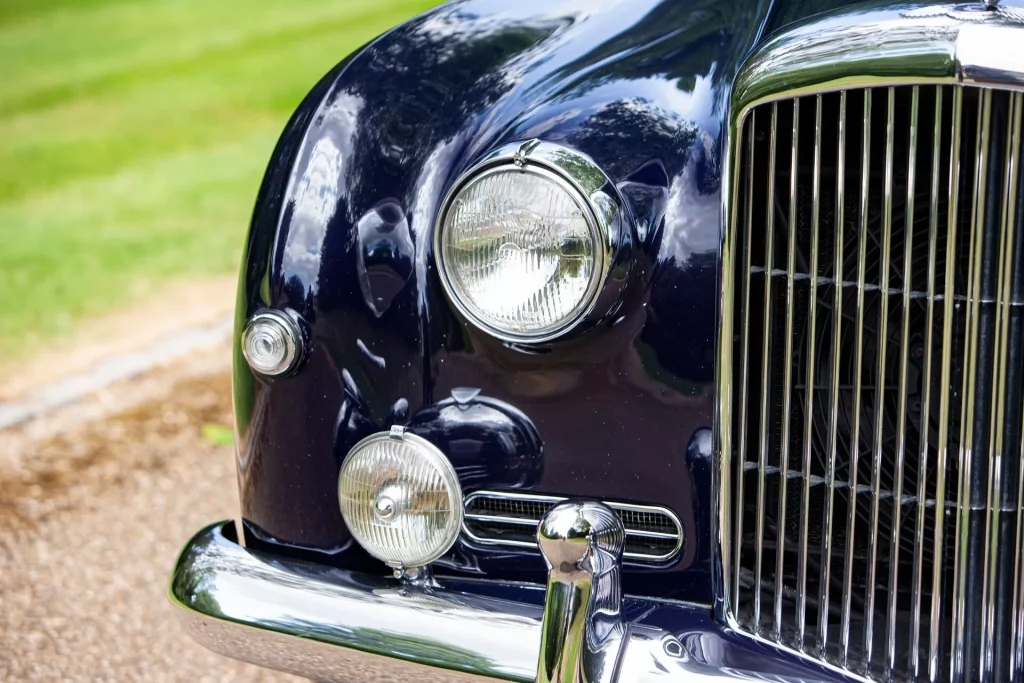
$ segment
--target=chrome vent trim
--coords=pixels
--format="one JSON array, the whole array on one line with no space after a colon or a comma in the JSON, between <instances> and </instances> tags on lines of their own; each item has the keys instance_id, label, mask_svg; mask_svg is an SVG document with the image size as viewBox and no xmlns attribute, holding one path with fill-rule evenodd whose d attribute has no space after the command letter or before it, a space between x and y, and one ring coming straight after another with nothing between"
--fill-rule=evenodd
<instances>
[{"instance_id":1,"label":"chrome vent trim","mask_svg":"<svg viewBox=\"0 0 1024 683\"><path fill-rule=\"evenodd\" d=\"M477 491L466 496L463 529L464 537L474 544L537 549L536 528L545 512L556 504L569 498L559 496L493 491ZM683 532L680 520L670 509L660 506L640 505L610 501L602 501L618 514L626 530L624 560L641 563L666 563L679 554L683 544Z\"/></svg>"},{"instance_id":2,"label":"chrome vent trim","mask_svg":"<svg viewBox=\"0 0 1024 683\"><path fill-rule=\"evenodd\" d=\"M871 680L1024 681L1024 201L1020 157L1024 152L1024 59L985 46L1019 45L1024 39L1024 22L996 11L983 14L952 7L858 13L854 19L812 21L774 39L755 53L735 81L724 206L722 324L718 348L716 535L722 572L718 616L732 627ZM767 167L750 182L755 163ZM842 382L840 367L856 367ZM906 416L917 403L916 425Z\"/></svg>"}]
</instances>

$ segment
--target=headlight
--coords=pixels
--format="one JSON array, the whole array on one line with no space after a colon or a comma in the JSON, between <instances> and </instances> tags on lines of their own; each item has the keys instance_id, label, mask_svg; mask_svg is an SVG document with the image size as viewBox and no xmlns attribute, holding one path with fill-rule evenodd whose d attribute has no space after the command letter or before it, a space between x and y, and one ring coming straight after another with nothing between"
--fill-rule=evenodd
<instances>
[{"instance_id":1,"label":"headlight","mask_svg":"<svg viewBox=\"0 0 1024 683\"><path fill-rule=\"evenodd\" d=\"M427 441L396 427L389 433L375 434L357 443L345 458L339 475L338 492L341 511L345 522L356 541L370 554L394 567L418 567L432 562L449 549L458 536L463 514L463 496L454 468L441 451Z\"/></svg>"},{"instance_id":2,"label":"headlight","mask_svg":"<svg viewBox=\"0 0 1024 683\"><path fill-rule=\"evenodd\" d=\"M497 152L461 178L443 206L436 231L435 246L441 280L450 300L470 322L499 338L519 342L544 342L564 334L584 320L595 308L620 243L619 209L606 176L587 158L563 147L535 141Z\"/></svg>"}]
</instances>

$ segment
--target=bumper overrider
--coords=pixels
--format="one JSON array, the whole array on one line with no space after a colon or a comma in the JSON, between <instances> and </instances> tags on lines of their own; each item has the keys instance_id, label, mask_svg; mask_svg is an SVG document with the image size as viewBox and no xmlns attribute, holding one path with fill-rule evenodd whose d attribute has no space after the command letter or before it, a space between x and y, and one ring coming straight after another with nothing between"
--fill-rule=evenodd
<instances>
[{"instance_id":1,"label":"bumper overrider","mask_svg":"<svg viewBox=\"0 0 1024 683\"><path fill-rule=\"evenodd\" d=\"M359 573L286 558L237 544L232 523L221 522L201 530L180 553L168 590L189 635L201 644L220 654L321 681L435 681L492 680L555 682L710 681L760 680L781 681L840 680L844 677L808 661L792 659L769 644L739 635L713 622L709 607L621 597L619 578L623 531L616 515L599 502L569 501L554 507L540 524L539 544L550 569L547 587L484 581L446 580L443 586L429 578L409 580Z\"/></svg>"}]
</instances>

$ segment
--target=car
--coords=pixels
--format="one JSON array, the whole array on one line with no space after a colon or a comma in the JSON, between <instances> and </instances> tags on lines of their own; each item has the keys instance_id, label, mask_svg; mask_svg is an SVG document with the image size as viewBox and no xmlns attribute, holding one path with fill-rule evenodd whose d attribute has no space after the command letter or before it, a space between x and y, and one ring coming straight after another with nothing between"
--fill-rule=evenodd
<instances>
[{"instance_id":1,"label":"car","mask_svg":"<svg viewBox=\"0 0 1024 683\"><path fill-rule=\"evenodd\" d=\"M1024 137L1024 9L1012 5L779 0L466 0L442 5L384 34L341 62L315 86L286 125L258 193L238 288L233 378L240 515L201 530L184 548L173 571L169 595L191 637L218 653L321 681L497 680L550 682L719 681L1024 681L1024 429Z\"/></svg>"}]
</instances>

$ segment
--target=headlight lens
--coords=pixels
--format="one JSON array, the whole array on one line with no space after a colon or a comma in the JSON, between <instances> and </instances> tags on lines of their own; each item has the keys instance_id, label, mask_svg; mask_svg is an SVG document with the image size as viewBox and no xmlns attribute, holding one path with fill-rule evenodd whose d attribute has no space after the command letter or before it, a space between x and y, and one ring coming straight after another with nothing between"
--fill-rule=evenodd
<instances>
[{"instance_id":1,"label":"headlight lens","mask_svg":"<svg viewBox=\"0 0 1024 683\"><path fill-rule=\"evenodd\" d=\"M346 457L340 472L338 488L340 508L345 522L353 536L368 553L392 566L417 567L430 563L449 549L458 536L463 514L463 496L454 468L441 451L425 440L397 428L391 433L377 433L357 443Z\"/></svg>"},{"instance_id":2,"label":"headlight lens","mask_svg":"<svg viewBox=\"0 0 1024 683\"><path fill-rule=\"evenodd\" d=\"M537 341L559 334L580 319L592 305L603 275L604 257L600 236L583 195L557 174L537 165L520 168L511 165L487 170L465 184L450 201L441 225L439 242L442 279L453 301L471 321L497 336L510 340Z\"/></svg>"}]
</instances>

